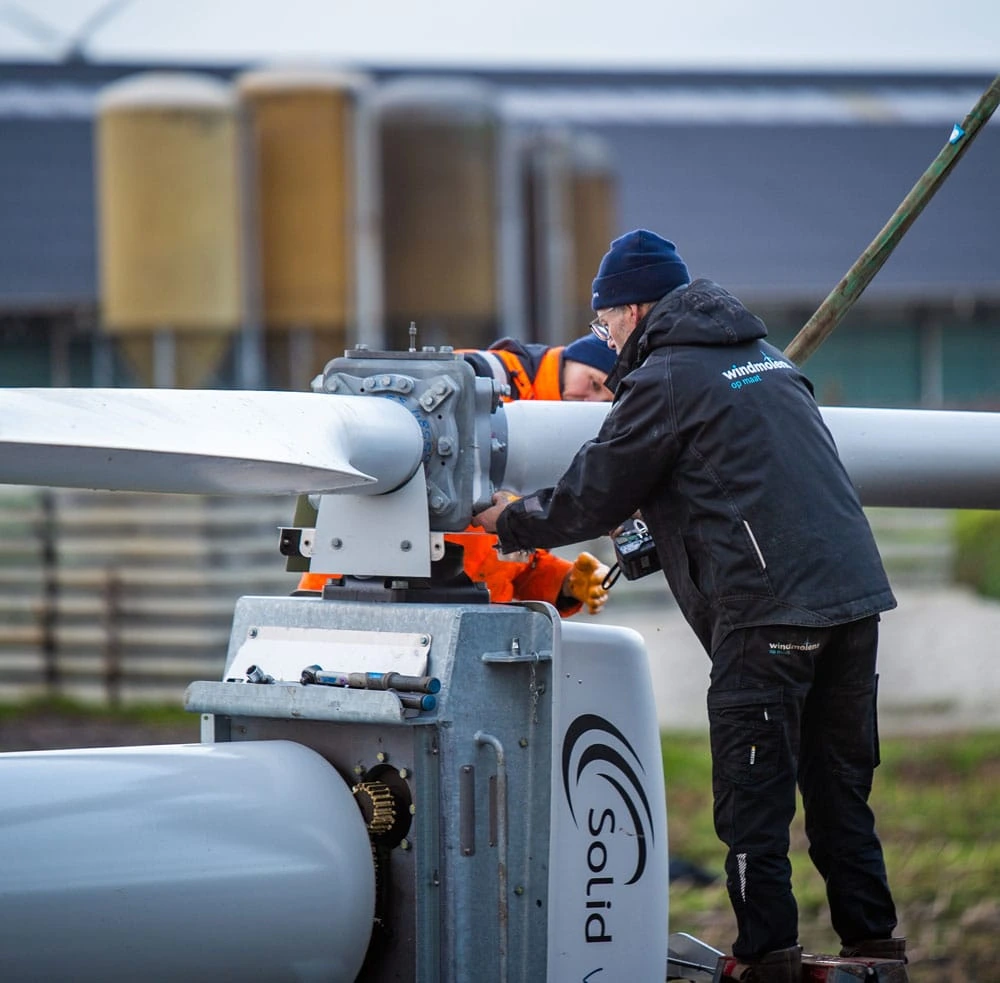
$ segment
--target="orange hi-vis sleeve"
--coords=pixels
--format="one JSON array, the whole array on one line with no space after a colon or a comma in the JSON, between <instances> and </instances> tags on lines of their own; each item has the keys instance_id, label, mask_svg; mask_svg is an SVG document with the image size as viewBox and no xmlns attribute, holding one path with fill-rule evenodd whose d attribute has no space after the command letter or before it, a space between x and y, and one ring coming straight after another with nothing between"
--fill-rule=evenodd
<instances>
[{"instance_id":1,"label":"orange hi-vis sleeve","mask_svg":"<svg viewBox=\"0 0 1000 983\"><path fill-rule=\"evenodd\" d=\"M541 361L533 383L533 398L537 400L561 401L561 388L560 369L563 346L551 348L546 352Z\"/></svg>"}]
</instances>

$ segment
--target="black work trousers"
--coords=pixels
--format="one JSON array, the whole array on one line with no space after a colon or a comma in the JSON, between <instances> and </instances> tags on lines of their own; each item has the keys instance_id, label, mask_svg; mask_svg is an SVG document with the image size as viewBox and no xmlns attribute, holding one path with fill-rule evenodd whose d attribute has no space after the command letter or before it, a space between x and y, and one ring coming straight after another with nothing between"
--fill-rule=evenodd
<instances>
[{"instance_id":1,"label":"black work trousers","mask_svg":"<svg viewBox=\"0 0 1000 983\"><path fill-rule=\"evenodd\" d=\"M833 927L844 944L892 936L897 916L887 881L884 859L868 800L878 756L876 708L878 616L822 629L767 625L732 631L713 654L708 704L713 770L714 816L717 835L727 845L727 886L739 929L732 953L747 960L797 943L798 915L791 884L788 830L796 809L796 782L801 790L810 857L825 882Z\"/></svg>"}]
</instances>

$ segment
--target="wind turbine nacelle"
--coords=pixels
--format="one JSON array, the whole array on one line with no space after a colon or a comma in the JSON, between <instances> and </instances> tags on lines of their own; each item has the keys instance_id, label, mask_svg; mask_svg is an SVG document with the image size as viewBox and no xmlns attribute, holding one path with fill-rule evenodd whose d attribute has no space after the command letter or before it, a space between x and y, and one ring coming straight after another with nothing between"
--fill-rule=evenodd
<instances>
[{"instance_id":1,"label":"wind turbine nacelle","mask_svg":"<svg viewBox=\"0 0 1000 983\"><path fill-rule=\"evenodd\" d=\"M223 680L191 683L185 705L202 716L202 745L0 754L0 969L4 978L29 983L57 980L116 981L302 980L437 983L663 979L668 956L668 832L658 723L643 639L628 628L564 622L550 605L377 603L298 597L244 597L238 602ZM400 673L398 688L299 681L314 664L360 677Z\"/></svg>"}]
</instances>

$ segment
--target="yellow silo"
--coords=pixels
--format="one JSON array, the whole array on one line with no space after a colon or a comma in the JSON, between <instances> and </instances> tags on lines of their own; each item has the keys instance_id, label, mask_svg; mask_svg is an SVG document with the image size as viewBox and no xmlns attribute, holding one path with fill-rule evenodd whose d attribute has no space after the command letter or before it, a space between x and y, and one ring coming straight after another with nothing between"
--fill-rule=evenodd
<instances>
[{"instance_id":1,"label":"yellow silo","mask_svg":"<svg viewBox=\"0 0 1000 983\"><path fill-rule=\"evenodd\" d=\"M380 230L383 265L383 307L389 347L406 345L408 323L416 321L422 343L475 347L485 346L495 339L498 326L498 112L492 91L486 86L447 80L402 80L384 85L375 100L374 113L381 171Z\"/></svg>"},{"instance_id":2,"label":"yellow silo","mask_svg":"<svg viewBox=\"0 0 1000 983\"><path fill-rule=\"evenodd\" d=\"M355 122L357 97L367 83L362 76L320 68L271 68L245 72L236 81L249 132L250 168L254 183L256 256L261 318L265 328L269 380L273 384L301 389L327 361L354 343L356 311L355 170Z\"/></svg>"},{"instance_id":3,"label":"yellow silo","mask_svg":"<svg viewBox=\"0 0 1000 983\"><path fill-rule=\"evenodd\" d=\"M106 86L99 97L96 135L99 248L102 312L104 328L118 339L120 349L142 383L158 382L187 387L203 386L217 368L242 320L241 248L235 101L229 86L211 77L185 73L143 73Z\"/></svg>"}]
</instances>

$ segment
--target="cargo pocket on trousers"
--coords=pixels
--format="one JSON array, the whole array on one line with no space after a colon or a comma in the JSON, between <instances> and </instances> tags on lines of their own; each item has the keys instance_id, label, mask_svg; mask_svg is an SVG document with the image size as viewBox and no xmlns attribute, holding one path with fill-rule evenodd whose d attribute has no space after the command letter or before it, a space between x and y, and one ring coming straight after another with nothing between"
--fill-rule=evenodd
<instances>
[{"instance_id":1,"label":"cargo pocket on trousers","mask_svg":"<svg viewBox=\"0 0 1000 983\"><path fill-rule=\"evenodd\" d=\"M826 767L829 773L849 783L871 788L874 769L879 764L880 753L877 718L877 675L869 684L835 687L827 689L824 707L824 752Z\"/></svg>"},{"instance_id":2,"label":"cargo pocket on trousers","mask_svg":"<svg viewBox=\"0 0 1000 983\"><path fill-rule=\"evenodd\" d=\"M745 785L767 780L775 775L788 755L781 688L763 690L745 690L714 692L708 695L708 709L713 766L716 777L724 781Z\"/></svg>"}]
</instances>

